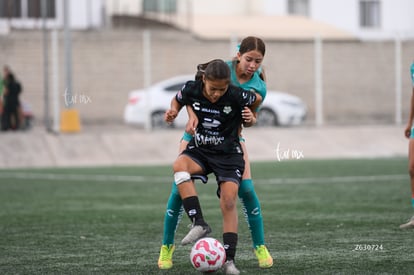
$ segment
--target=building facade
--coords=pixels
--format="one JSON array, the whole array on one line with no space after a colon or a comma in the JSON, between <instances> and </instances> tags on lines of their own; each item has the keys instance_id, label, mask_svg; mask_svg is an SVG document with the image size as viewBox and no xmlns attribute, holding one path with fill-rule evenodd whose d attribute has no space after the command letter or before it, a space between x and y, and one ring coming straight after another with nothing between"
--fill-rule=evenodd
<instances>
[{"instance_id":1,"label":"building facade","mask_svg":"<svg viewBox=\"0 0 414 275\"><path fill-rule=\"evenodd\" d=\"M6 33L11 29L38 29L44 26L48 28L59 28L63 27L64 21L64 11L65 1L67 1L69 24L72 29L77 29L81 30L97 28L101 28L104 23L104 4L103 0L17 0L0 0L0 28L1 32Z\"/></svg>"},{"instance_id":2,"label":"building facade","mask_svg":"<svg viewBox=\"0 0 414 275\"><path fill-rule=\"evenodd\" d=\"M355 37L362 40L393 39L397 36L404 39L414 39L414 17L412 13L414 9L414 0L408 0L280 0L211 0L207 1L187 0L106 0L108 14L142 15L171 23L190 30L198 17L207 16L229 16L230 21L232 16L240 17L244 16L255 17L273 17L300 16L309 19L303 23L312 25L312 21L330 25L340 30L350 33Z\"/></svg>"}]
</instances>

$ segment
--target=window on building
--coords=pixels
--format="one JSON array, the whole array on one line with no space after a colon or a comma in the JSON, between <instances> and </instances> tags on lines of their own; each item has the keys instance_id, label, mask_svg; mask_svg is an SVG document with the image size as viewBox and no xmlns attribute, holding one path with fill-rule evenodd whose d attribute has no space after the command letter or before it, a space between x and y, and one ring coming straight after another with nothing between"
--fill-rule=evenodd
<instances>
[{"instance_id":1,"label":"window on building","mask_svg":"<svg viewBox=\"0 0 414 275\"><path fill-rule=\"evenodd\" d=\"M146 12L152 12L171 13L176 13L176 7L177 5L176 0L155 0L157 1L151 0L144 0L143 3L143 11Z\"/></svg>"},{"instance_id":2,"label":"window on building","mask_svg":"<svg viewBox=\"0 0 414 275\"><path fill-rule=\"evenodd\" d=\"M360 7L360 25L361 27L372 28L378 28L380 27L381 15L380 17L381 5L380 0L361 0L359 5Z\"/></svg>"},{"instance_id":3,"label":"window on building","mask_svg":"<svg viewBox=\"0 0 414 275\"><path fill-rule=\"evenodd\" d=\"M0 18L21 18L25 17L32 18L42 18L42 2L44 1L46 5L46 18L56 18L56 9L55 0L0 0Z\"/></svg>"},{"instance_id":4,"label":"window on building","mask_svg":"<svg viewBox=\"0 0 414 275\"><path fill-rule=\"evenodd\" d=\"M288 14L293 15L297 15L308 16L310 15L309 8L309 0L288 0Z\"/></svg>"},{"instance_id":5,"label":"window on building","mask_svg":"<svg viewBox=\"0 0 414 275\"><path fill-rule=\"evenodd\" d=\"M28 3L28 17L31 18L41 18L42 16L42 4L43 0L29 0ZM46 8L46 17L49 18L55 18L55 0L45 0Z\"/></svg>"},{"instance_id":6,"label":"window on building","mask_svg":"<svg viewBox=\"0 0 414 275\"><path fill-rule=\"evenodd\" d=\"M0 18L17 18L21 17L21 1L11 0L0 0Z\"/></svg>"}]
</instances>

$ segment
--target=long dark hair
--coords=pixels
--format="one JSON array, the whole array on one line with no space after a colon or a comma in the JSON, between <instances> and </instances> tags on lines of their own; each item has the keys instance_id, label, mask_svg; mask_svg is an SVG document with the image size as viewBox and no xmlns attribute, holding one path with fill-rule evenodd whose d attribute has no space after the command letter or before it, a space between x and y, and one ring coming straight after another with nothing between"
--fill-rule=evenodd
<instances>
[{"instance_id":1,"label":"long dark hair","mask_svg":"<svg viewBox=\"0 0 414 275\"><path fill-rule=\"evenodd\" d=\"M262 39L252 36L248 36L242 40L239 46L239 53L242 55L247 52L251 51L256 50L261 53L264 58L265 54L266 48L265 44ZM233 62L233 66L236 66L239 62L238 58L234 58L232 62ZM262 80L265 81L265 77L263 69L259 75Z\"/></svg>"},{"instance_id":2,"label":"long dark hair","mask_svg":"<svg viewBox=\"0 0 414 275\"><path fill-rule=\"evenodd\" d=\"M243 54L250 51L256 50L260 52L264 57L266 49L265 44L262 39L252 36L248 36L241 41L239 49L240 54Z\"/></svg>"}]
</instances>

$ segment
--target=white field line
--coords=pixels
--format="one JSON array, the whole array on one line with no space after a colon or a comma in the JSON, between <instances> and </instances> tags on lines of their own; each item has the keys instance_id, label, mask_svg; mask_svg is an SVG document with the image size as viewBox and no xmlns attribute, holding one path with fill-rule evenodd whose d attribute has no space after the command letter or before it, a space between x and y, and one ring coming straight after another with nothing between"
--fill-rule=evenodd
<instances>
[{"instance_id":1,"label":"white field line","mask_svg":"<svg viewBox=\"0 0 414 275\"><path fill-rule=\"evenodd\" d=\"M1 173L0 171L0 178L14 179L35 180L41 180L64 181L62 180L69 181L94 181L109 182L113 181L130 182L142 182L147 181L150 177L138 176L112 175L98 175L94 174L89 175L73 174L64 174L42 173L29 173L25 172Z\"/></svg>"},{"instance_id":2,"label":"white field line","mask_svg":"<svg viewBox=\"0 0 414 275\"><path fill-rule=\"evenodd\" d=\"M383 181L388 181L393 182L391 181L409 180L408 173L407 175L397 174L391 175L382 175L360 176L340 176L336 177L306 178L284 178L262 179L263 180L256 179L255 182L258 181L262 184L298 184L321 183L349 183L356 182L367 183Z\"/></svg>"},{"instance_id":3,"label":"white field line","mask_svg":"<svg viewBox=\"0 0 414 275\"><path fill-rule=\"evenodd\" d=\"M71 181L79 181L112 182L171 182L174 177L160 177L125 175L115 175L77 174L65 174L43 173L17 172L0 172L0 179L15 179L32 180ZM409 180L408 174L394 174L392 175L382 175L360 176L347 176L312 178L279 178L265 179L253 178L254 182L260 184L298 184L321 183L346 183L355 182L368 183L382 181L391 181ZM214 177L210 177L210 182L215 182Z\"/></svg>"}]
</instances>

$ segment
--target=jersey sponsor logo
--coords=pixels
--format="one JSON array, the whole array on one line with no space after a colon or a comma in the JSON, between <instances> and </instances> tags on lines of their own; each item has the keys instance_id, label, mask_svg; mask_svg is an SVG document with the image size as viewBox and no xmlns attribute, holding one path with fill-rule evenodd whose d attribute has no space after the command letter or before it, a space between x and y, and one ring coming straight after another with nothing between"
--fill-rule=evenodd
<instances>
[{"instance_id":1,"label":"jersey sponsor logo","mask_svg":"<svg viewBox=\"0 0 414 275\"><path fill-rule=\"evenodd\" d=\"M200 109L200 103L198 102L194 102L192 105L195 111L199 111Z\"/></svg>"},{"instance_id":2,"label":"jersey sponsor logo","mask_svg":"<svg viewBox=\"0 0 414 275\"><path fill-rule=\"evenodd\" d=\"M221 122L215 119L208 118L204 118L204 122L203 120L202 125L205 129L211 129L219 127L221 124Z\"/></svg>"},{"instance_id":3,"label":"jersey sponsor logo","mask_svg":"<svg viewBox=\"0 0 414 275\"><path fill-rule=\"evenodd\" d=\"M216 115L220 115L220 111L216 109L206 108L208 107L202 107L200 102L194 102L192 105L193 109L196 111L200 111L206 113L208 113Z\"/></svg>"},{"instance_id":4,"label":"jersey sponsor logo","mask_svg":"<svg viewBox=\"0 0 414 275\"><path fill-rule=\"evenodd\" d=\"M201 111L207 113L216 114L214 115L219 115L220 113L220 111L219 110L207 108L203 107L202 109L201 107Z\"/></svg>"},{"instance_id":5,"label":"jersey sponsor logo","mask_svg":"<svg viewBox=\"0 0 414 275\"><path fill-rule=\"evenodd\" d=\"M204 145L218 145L223 143L224 141L224 137L218 136L206 136L202 134L198 133L196 133L195 138L195 142L197 146Z\"/></svg>"},{"instance_id":6,"label":"jersey sponsor logo","mask_svg":"<svg viewBox=\"0 0 414 275\"><path fill-rule=\"evenodd\" d=\"M229 114L232 110L231 106L225 106L223 109L223 111L224 113Z\"/></svg>"}]
</instances>

